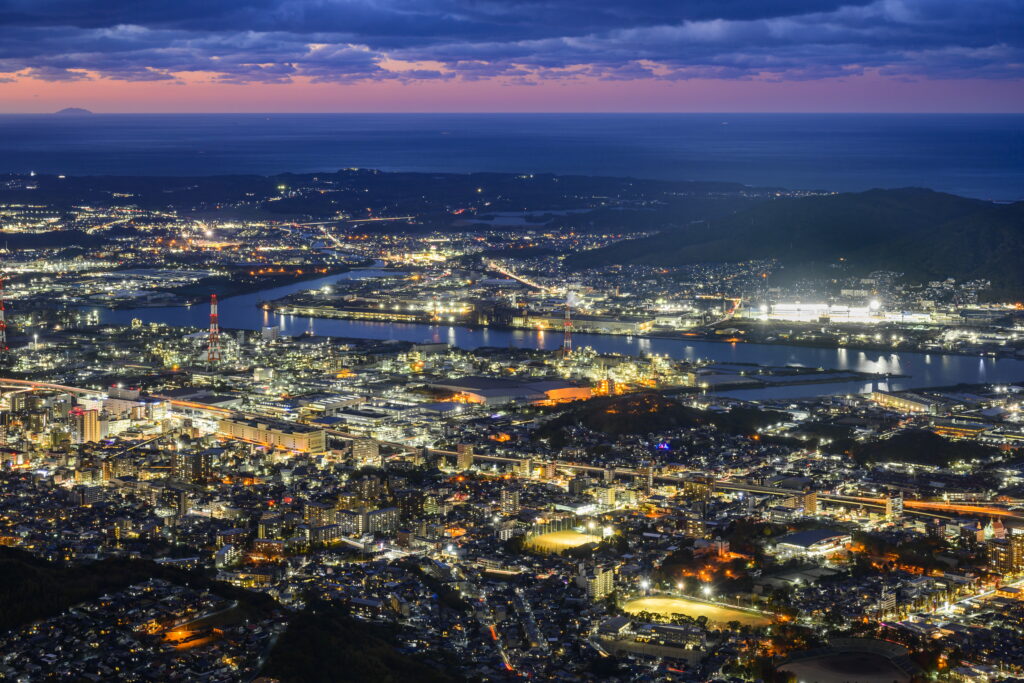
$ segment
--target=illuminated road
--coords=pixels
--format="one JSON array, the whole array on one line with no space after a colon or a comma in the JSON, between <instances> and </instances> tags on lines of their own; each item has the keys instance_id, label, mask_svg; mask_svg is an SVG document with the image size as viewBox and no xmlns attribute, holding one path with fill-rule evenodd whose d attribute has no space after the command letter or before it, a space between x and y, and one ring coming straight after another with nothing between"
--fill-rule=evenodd
<instances>
[{"instance_id":1,"label":"illuminated road","mask_svg":"<svg viewBox=\"0 0 1024 683\"><path fill-rule=\"evenodd\" d=\"M507 277L530 287L544 291L553 291L552 288L542 285L502 267L493 261L486 261L485 265L496 272Z\"/></svg>"},{"instance_id":2,"label":"illuminated road","mask_svg":"<svg viewBox=\"0 0 1024 683\"><path fill-rule=\"evenodd\" d=\"M506 670L510 672L515 670L513 665L501 640L500 634L497 629L497 625L495 621L489 621L485 626L488 628L495 647L504 664ZM490 617L493 620L494 616L493 609L489 603L488 595L485 591L480 599L484 604L485 611Z\"/></svg>"},{"instance_id":3,"label":"illuminated road","mask_svg":"<svg viewBox=\"0 0 1024 683\"><path fill-rule=\"evenodd\" d=\"M83 394L90 394L101 395L105 392L99 390L79 388L49 383L14 379L0 378L0 387L9 386L17 388L28 387L34 389L48 389Z\"/></svg>"}]
</instances>

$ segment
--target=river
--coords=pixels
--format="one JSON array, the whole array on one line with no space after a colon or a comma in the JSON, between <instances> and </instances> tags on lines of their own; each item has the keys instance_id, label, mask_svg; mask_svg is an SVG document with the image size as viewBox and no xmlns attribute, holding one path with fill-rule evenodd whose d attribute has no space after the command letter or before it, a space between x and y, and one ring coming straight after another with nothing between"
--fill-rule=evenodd
<instances>
[{"instance_id":1,"label":"river","mask_svg":"<svg viewBox=\"0 0 1024 683\"><path fill-rule=\"evenodd\" d=\"M819 395L859 393L875 389L897 390L971 383L996 383L1024 381L1024 361L972 356L816 348L793 346L643 338L575 333L574 347L589 346L602 353L643 354L656 353L689 360L703 359L777 366L795 365L908 376L870 382L858 381L727 391L719 394L747 399L792 399ZM388 339L413 342L443 342L469 350L481 346L556 349L562 345L561 332L457 327L453 326L360 321L273 315L258 308L260 302L354 278L383 277L392 273L373 269L356 269L349 272L223 299L220 303L220 323L223 328L258 329L266 325L280 325L283 333L297 335L312 329L316 334L351 338ZM205 305L186 307L162 307L112 310L98 309L102 323L127 324L134 318L178 326L207 327L210 308Z\"/></svg>"}]
</instances>

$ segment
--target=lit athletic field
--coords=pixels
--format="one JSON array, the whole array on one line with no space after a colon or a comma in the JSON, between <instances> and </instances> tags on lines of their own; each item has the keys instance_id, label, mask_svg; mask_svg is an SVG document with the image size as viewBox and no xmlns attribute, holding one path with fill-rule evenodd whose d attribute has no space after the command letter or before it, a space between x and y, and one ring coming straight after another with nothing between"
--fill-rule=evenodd
<instances>
[{"instance_id":1,"label":"lit athletic field","mask_svg":"<svg viewBox=\"0 0 1024 683\"><path fill-rule=\"evenodd\" d=\"M709 622L717 624L725 624L731 621L737 621L742 624L754 626L763 626L772 623L769 618L740 610L706 604L684 598L668 597L643 597L632 601L624 605L624 610L629 613L646 612L667 616L674 614L682 614L695 618L702 615L706 616Z\"/></svg>"},{"instance_id":2,"label":"lit athletic field","mask_svg":"<svg viewBox=\"0 0 1024 683\"><path fill-rule=\"evenodd\" d=\"M602 540L599 536L581 533L570 530L542 534L528 542L528 545L542 552L548 552L555 553L589 543L598 543Z\"/></svg>"}]
</instances>

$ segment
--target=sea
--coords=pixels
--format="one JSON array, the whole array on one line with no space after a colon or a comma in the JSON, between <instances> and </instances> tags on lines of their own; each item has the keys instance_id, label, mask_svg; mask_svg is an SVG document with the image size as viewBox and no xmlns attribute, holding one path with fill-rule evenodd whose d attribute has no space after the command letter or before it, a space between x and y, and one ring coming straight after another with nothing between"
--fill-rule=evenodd
<instances>
[{"instance_id":1,"label":"sea","mask_svg":"<svg viewBox=\"0 0 1024 683\"><path fill-rule=\"evenodd\" d=\"M390 171L556 173L680 180L722 181L799 190L860 191L873 188L924 187L965 196L1001 201L1024 200L1024 115L812 114L169 114L18 115L0 115L0 172L82 175L156 175L275 174L285 172L322 172L355 167Z\"/></svg>"}]
</instances>

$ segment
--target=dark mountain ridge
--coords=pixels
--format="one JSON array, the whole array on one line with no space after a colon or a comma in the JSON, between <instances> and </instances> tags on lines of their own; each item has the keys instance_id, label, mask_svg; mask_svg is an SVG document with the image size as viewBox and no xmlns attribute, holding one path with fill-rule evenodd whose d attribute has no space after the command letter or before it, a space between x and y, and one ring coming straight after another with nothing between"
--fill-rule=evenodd
<instances>
[{"instance_id":1,"label":"dark mountain ridge","mask_svg":"<svg viewBox=\"0 0 1024 683\"><path fill-rule=\"evenodd\" d=\"M854 271L898 270L914 281L947 278L992 280L994 293L1014 296L1024 293L1024 203L999 204L916 188L905 188L793 198L781 198L760 202L730 214L571 257L570 265L577 269L623 263L675 266L697 263L773 258L788 266L826 266L844 260Z\"/></svg>"}]
</instances>

